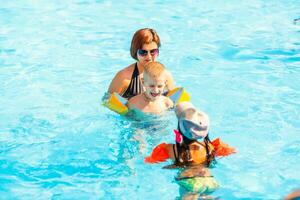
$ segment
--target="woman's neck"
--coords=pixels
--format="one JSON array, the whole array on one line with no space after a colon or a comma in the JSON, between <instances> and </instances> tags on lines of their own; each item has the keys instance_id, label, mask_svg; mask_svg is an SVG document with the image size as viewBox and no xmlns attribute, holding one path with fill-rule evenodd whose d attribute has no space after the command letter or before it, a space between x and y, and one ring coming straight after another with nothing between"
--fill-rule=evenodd
<instances>
[{"instance_id":1,"label":"woman's neck","mask_svg":"<svg viewBox=\"0 0 300 200\"><path fill-rule=\"evenodd\" d=\"M137 65L139 73L140 74L142 74L144 70L144 65L142 65L138 60Z\"/></svg>"}]
</instances>

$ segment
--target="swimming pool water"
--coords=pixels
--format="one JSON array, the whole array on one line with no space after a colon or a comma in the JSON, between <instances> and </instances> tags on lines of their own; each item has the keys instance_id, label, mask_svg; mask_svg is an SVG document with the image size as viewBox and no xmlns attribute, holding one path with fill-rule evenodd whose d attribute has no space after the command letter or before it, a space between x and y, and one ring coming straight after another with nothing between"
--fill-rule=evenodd
<instances>
[{"instance_id":1,"label":"swimming pool water","mask_svg":"<svg viewBox=\"0 0 300 200\"><path fill-rule=\"evenodd\" d=\"M300 167L298 159L300 154L300 79L300 26L292 21L300 16L300 1L270 1L254 0L242 2L236 0L203 2L193 1L107 1L39 1L28 0L24 1L2 1L0 7L0 165L0 199L174 199L179 197L178 185L173 181L177 171L160 169L165 164L145 165L142 160L151 150L153 146L163 141L172 142L176 120L171 111L164 116L141 122L121 117L101 106L100 100L115 73L132 62L129 52L131 37L137 29L145 27L155 28L163 41L159 59L172 73L178 85L184 86L189 93L194 104L209 114L211 121L211 138L219 137L239 150L237 154L221 159L211 171L222 187L211 195L225 199L280 199L294 189L299 188L300 176L297 171Z\"/></svg>"}]
</instances>

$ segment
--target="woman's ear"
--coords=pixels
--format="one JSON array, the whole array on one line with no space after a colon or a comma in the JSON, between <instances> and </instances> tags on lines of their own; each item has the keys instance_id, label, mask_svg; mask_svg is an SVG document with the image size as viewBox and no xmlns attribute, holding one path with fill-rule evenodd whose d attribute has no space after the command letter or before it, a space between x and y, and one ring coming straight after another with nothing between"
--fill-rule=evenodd
<instances>
[{"instance_id":1,"label":"woman's ear","mask_svg":"<svg viewBox=\"0 0 300 200\"><path fill-rule=\"evenodd\" d=\"M144 86L144 78L141 78L141 81Z\"/></svg>"}]
</instances>

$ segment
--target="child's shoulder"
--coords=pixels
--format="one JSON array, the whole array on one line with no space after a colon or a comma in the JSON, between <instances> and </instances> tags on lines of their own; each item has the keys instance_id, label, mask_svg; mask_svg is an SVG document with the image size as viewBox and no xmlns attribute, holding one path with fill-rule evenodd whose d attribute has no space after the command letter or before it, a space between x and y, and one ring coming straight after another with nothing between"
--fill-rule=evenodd
<instances>
[{"instance_id":1,"label":"child's shoulder","mask_svg":"<svg viewBox=\"0 0 300 200\"><path fill-rule=\"evenodd\" d=\"M142 98L143 100L143 98L142 94L138 94L140 95L137 95L133 97L128 100L128 104L133 104L133 103L141 101Z\"/></svg>"},{"instance_id":2,"label":"child's shoulder","mask_svg":"<svg viewBox=\"0 0 300 200\"><path fill-rule=\"evenodd\" d=\"M162 95L161 94L161 98L160 96L161 100L166 101L172 101L169 97Z\"/></svg>"},{"instance_id":3,"label":"child's shoulder","mask_svg":"<svg viewBox=\"0 0 300 200\"><path fill-rule=\"evenodd\" d=\"M174 103L173 102L169 97L163 96L162 95L163 101L168 108L170 108L174 107Z\"/></svg>"}]
</instances>

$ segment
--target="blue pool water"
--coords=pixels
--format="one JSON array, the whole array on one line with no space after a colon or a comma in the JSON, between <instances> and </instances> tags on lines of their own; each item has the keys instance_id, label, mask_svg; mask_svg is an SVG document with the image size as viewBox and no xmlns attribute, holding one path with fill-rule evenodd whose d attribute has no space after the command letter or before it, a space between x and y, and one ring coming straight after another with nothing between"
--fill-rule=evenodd
<instances>
[{"instance_id":1,"label":"blue pool water","mask_svg":"<svg viewBox=\"0 0 300 200\"><path fill-rule=\"evenodd\" d=\"M237 154L221 159L211 171L222 187L211 195L225 199L279 199L300 186L299 162L300 150L300 24L294 24L293 19L300 17L300 2L295 0L287 1L270 1L254 0L241 2L236 0L203 2L193 1L106 1L96 0L46 1L1 1L0 8L0 179L0 199L175 199L179 197L178 185L173 181L177 171L160 169L165 164L145 165L143 159L151 150L153 146L163 141L171 142L174 138L172 131L176 126L176 121L173 113L142 122L130 120L116 114L101 106L100 100L115 73L119 70L133 62L129 54L131 37L138 28L149 27L155 28L161 37L162 45L159 60L172 72L177 84L186 88L194 104L209 114L211 121L211 138L219 137L239 150Z\"/></svg>"}]
</instances>

